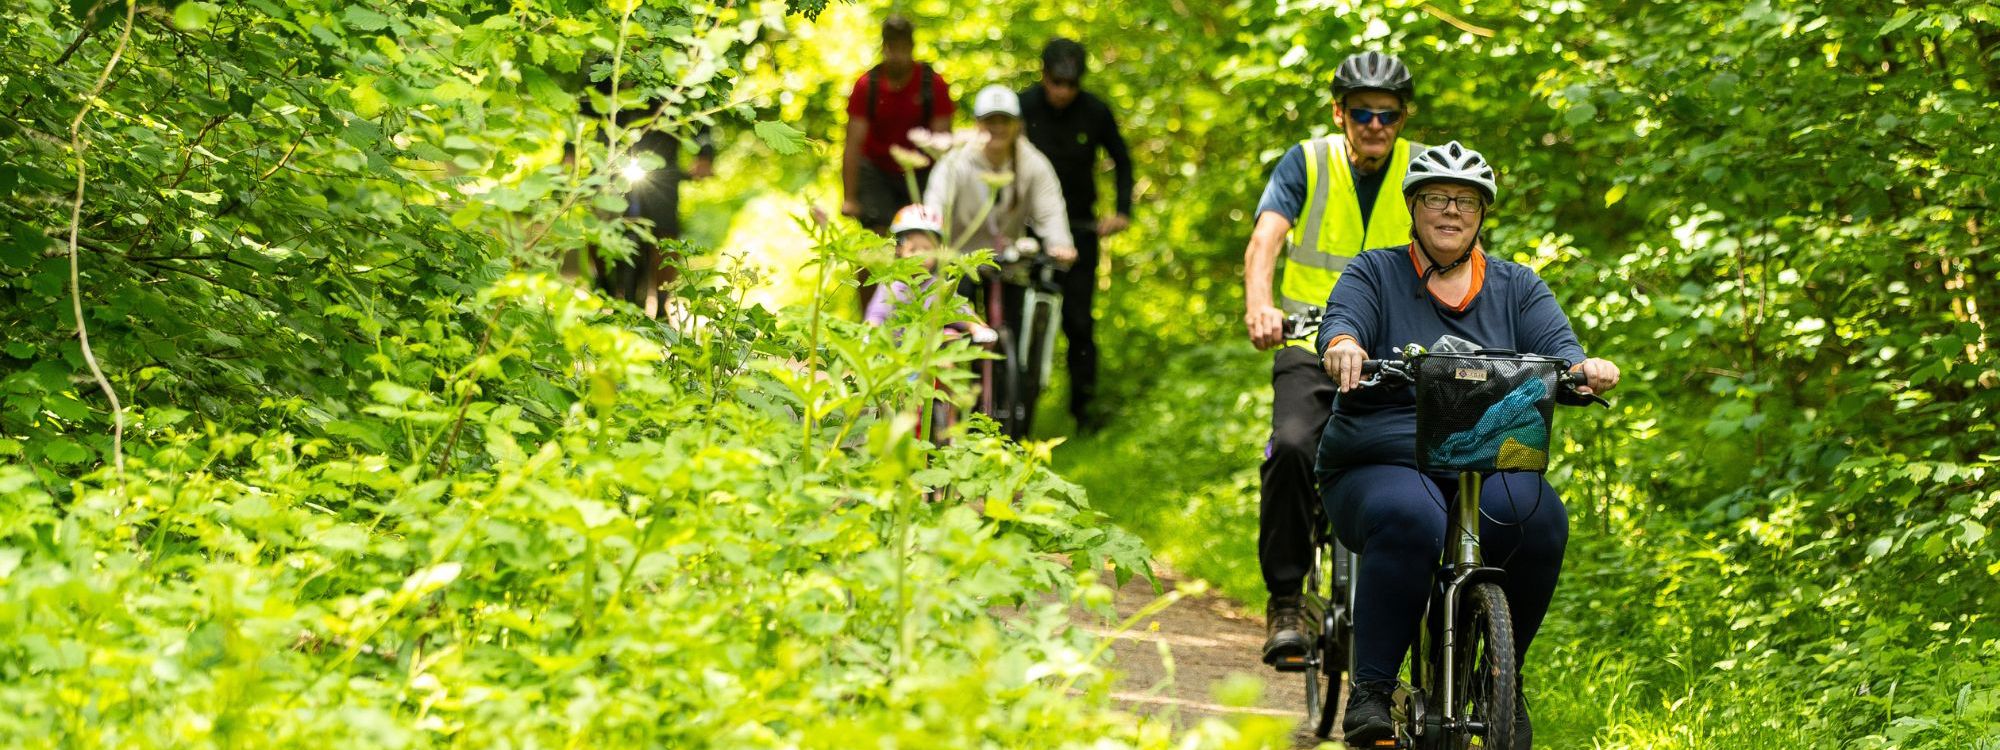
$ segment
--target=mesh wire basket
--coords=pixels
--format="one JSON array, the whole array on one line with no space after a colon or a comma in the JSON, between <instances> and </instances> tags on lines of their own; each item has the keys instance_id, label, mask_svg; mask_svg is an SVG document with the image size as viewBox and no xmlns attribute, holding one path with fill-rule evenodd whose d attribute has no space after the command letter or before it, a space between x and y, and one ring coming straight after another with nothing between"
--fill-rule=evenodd
<instances>
[{"instance_id":1,"label":"mesh wire basket","mask_svg":"<svg viewBox=\"0 0 2000 750\"><path fill-rule=\"evenodd\" d=\"M1413 362L1417 387L1417 465L1425 472L1488 471L1543 471L1547 470L1555 392L1563 364L1560 360L1511 354L1432 353L1418 356Z\"/></svg>"}]
</instances>

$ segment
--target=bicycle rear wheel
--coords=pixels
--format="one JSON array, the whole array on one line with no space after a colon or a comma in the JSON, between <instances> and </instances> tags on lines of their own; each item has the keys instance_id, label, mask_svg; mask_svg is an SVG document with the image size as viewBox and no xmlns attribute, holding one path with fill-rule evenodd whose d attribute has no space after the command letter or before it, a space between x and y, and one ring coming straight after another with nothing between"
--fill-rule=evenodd
<instances>
[{"instance_id":1,"label":"bicycle rear wheel","mask_svg":"<svg viewBox=\"0 0 2000 750\"><path fill-rule=\"evenodd\" d=\"M1356 558L1338 539L1328 538L1321 548L1321 555L1328 558L1317 565L1324 580L1326 608L1319 621L1320 671L1324 676L1326 708L1322 715L1313 717L1316 737L1326 738L1332 733L1338 713L1344 677L1353 670L1353 647L1352 588Z\"/></svg>"},{"instance_id":2,"label":"bicycle rear wheel","mask_svg":"<svg viewBox=\"0 0 2000 750\"><path fill-rule=\"evenodd\" d=\"M1483 729L1452 732L1447 747L1451 749L1513 750L1515 739L1515 704L1519 680L1510 609L1502 589L1494 583L1478 583L1471 586L1459 627L1461 641L1453 656L1456 679L1450 699L1458 714Z\"/></svg>"}]
</instances>

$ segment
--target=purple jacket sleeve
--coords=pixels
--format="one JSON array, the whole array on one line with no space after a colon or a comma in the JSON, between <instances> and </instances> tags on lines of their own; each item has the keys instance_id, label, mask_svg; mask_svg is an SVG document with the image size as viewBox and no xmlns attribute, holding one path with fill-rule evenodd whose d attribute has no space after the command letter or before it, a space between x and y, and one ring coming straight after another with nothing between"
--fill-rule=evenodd
<instances>
[{"instance_id":1,"label":"purple jacket sleeve","mask_svg":"<svg viewBox=\"0 0 2000 750\"><path fill-rule=\"evenodd\" d=\"M885 324L893 312L895 307L890 290L891 284L876 285L865 311L864 320L867 324L879 326Z\"/></svg>"}]
</instances>

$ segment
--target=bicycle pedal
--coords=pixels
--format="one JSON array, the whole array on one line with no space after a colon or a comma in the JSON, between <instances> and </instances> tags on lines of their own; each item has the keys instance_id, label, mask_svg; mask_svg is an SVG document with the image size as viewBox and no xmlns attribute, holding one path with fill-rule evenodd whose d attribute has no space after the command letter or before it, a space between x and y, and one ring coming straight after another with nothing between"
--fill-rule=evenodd
<instances>
[{"instance_id":1,"label":"bicycle pedal","mask_svg":"<svg viewBox=\"0 0 2000 750\"><path fill-rule=\"evenodd\" d=\"M1301 672L1309 670L1314 664L1304 655L1278 657L1271 665L1279 672Z\"/></svg>"}]
</instances>

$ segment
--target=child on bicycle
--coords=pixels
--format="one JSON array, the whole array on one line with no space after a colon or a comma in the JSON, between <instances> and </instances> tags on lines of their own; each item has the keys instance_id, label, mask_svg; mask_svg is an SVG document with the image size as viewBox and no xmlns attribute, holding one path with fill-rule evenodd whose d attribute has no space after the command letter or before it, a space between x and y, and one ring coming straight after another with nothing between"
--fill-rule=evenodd
<instances>
[{"instance_id":1,"label":"child on bicycle","mask_svg":"<svg viewBox=\"0 0 2000 750\"><path fill-rule=\"evenodd\" d=\"M895 240L898 257L923 257L926 270L935 272L937 255L942 249L943 218L939 212L922 204L912 204L899 210L891 223L890 231ZM863 318L870 325L884 325L892 318L896 310L914 301L920 292L903 281L876 286ZM994 339L994 331L976 320L969 305L961 298L957 309L962 319L947 325L948 329L971 336L977 342L984 343ZM930 280L923 284L928 289Z\"/></svg>"}]
</instances>

